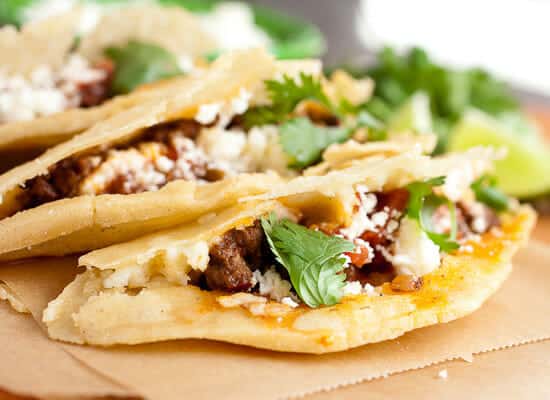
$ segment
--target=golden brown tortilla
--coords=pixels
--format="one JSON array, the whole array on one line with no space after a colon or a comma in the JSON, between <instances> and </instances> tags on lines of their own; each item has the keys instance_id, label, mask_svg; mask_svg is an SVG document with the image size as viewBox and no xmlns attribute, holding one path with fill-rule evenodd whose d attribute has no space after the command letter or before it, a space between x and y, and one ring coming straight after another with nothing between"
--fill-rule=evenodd
<instances>
[{"instance_id":1,"label":"golden brown tortilla","mask_svg":"<svg viewBox=\"0 0 550 400\"><path fill-rule=\"evenodd\" d=\"M487 233L478 241L471 241L472 251L460 251L444 256L441 267L425 276L422 288L416 292L394 292L388 283L379 288L380 295L353 295L344 297L340 304L314 309L301 305L296 309L246 293L230 295L202 290L191 285L183 286L164 280L151 282L140 289L104 288L104 280L112 274L112 270L124 265L108 265L109 258L98 252L85 258L85 263L106 260L105 270L93 268L78 276L44 312L44 321L52 338L65 341L98 345L135 344L174 339L197 338L217 340L272 350L308 353L324 353L344 350L366 344L395 338L413 329L457 319L478 309L488 297L500 287L511 271L511 257L527 239L535 221L535 214L529 207L522 207L516 213L503 216L502 234ZM251 210L235 210L221 229L246 224L255 213L264 213L275 206L265 203ZM195 230L200 234L200 227L192 225L179 232L180 245L184 244L186 235L191 236ZM154 254L155 242L153 237L129 245L134 248L148 241ZM216 220L204 222L203 235L211 223L220 226ZM121 245L112 249L119 250L129 246ZM158 266L160 259L151 258ZM175 240L176 230L170 234Z\"/></svg>"}]
</instances>

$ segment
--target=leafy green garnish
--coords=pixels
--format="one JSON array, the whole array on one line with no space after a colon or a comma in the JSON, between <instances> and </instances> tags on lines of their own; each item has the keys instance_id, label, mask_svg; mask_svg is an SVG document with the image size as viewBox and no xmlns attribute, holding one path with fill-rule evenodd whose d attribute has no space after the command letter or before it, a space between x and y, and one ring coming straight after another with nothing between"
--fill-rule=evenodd
<instances>
[{"instance_id":1,"label":"leafy green garnish","mask_svg":"<svg viewBox=\"0 0 550 400\"><path fill-rule=\"evenodd\" d=\"M37 0L0 0L0 26L10 24L18 26L22 25L25 21L24 20L25 9L32 6Z\"/></svg>"},{"instance_id":2,"label":"leafy green garnish","mask_svg":"<svg viewBox=\"0 0 550 400\"><path fill-rule=\"evenodd\" d=\"M301 72L299 82L291 77L284 75L282 81L274 80L269 80L265 83L271 98L272 102L288 112L291 112L299 102L308 99L315 100L329 108L333 107L323 91L320 81L312 76Z\"/></svg>"},{"instance_id":3,"label":"leafy green garnish","mask_svg":"<svg viewBox=\"0 0 550 400\"><path fill-rule=\"evenodd\" d=\"M478 201L485 204L498 212L503 212L507 210L509 206L509 200L507 196L496 187L496 178L491 176L484 175L472 183L471 187Z\"/></svg>"},{"instance_id":4,"label":"leafy green garnish","mask_svg":"<svg viewBox=\"0 0 550 400\"><path fill-rule=\"evenodd\" d=\"M136 41L130 41L125 46L117 47L110 47L105 50L105 54L114 62L116 66L112 86L112 90L113 94L122 94L130 92L140 85L175 76L184 73L179 67L176 57L169 52L158 46Z\"/></svg>"},{"instance_id":5,"label":"leafy green garnish","mask_svg":"<svg viewBox=\"0 0 550 400\"><path fill-rule=\"evenodd\" d=\"M330 110L333 110L333 106L323 91L320 81L311 75L308 75L302 72L298 81L286 75L284 75L281 81L277 80L266 80L265 85L272 104L268 106L255 107L248 110L243 116L245 125L248 127L270 124L278 124L287 119L289 115L302 100L314 100L325 106Z\"/></svg>"},{"instance_id":6,"label":"leafy green garnish","mask_svg":"<svg viewBox=\"0 0 550 400\"><path fill-rule=\"evenodd\" d=\"M430 105L436 133L438 133L438 146L435 153L440 153L445 151L450 129L469 108L477 108L497 117L505 113L521 114L519 104L505 83L480 69L470 69L462 70L454 69L435 63L421 48L414 48L402 56L388 46L378 54L378 64L371 68L361 71L355 71L356 75L369 75L376 83L374 96L362 107L384 122L388 121L394 112L414 94L420 91L426 93L430 99Z\"/></svg>"},{"instance_id":7,"label":"leafy green garnish","mask_svg":"<svg viewBox=\"0 0 550 400\"><path fill-rule=\"evenodd\" d=\"M383 123L366 110L361 110L357 116L357 127L368 127L368 141L377 141L386 140L388 136L387 132Z\"/></svg>"},{"instance_id":8,"label":"leafy green garnish","mask_svg":"<svg viewBox=\"0 0 550 400\"><path fill-rule=\"evenodd\" d=\"M289 120L281 125L279 129L280 133L280 142L285 153L292 159L288 167L296 169L302 169L311 165L320 160L323 151L331 144L345 142L350 136L353 130L343 127L326 127L314 125L308 118L302 117Z\"/></svg>"},{"instance_id":9,"label":"leafy green garnish","mask_svg":"<svg viewBox=\"0 0 550 400\"><path fill-rule=\"evenodd\" d=\"M304 303L311 307L317 307L321 305L333 305L339 302L343 294L342 290L346 276L342 272L345 266L345 260L341 254L354 250L354 244L342 238L327 235L319 231L311 230L285 219L278 220L272 213L268 218L262 218L261 223L271 249L277 260L288 271L293 288Z\"/></svg>"},{"instance_id":10,"label":"leafy green garnish","mask_svg":"<svg viewBox=\"0 0 550 400\"><path fill-rule=\"evenodd\" d=\"M421 228L433 242L439 246L442 251L448 252L457 249L459 246L456 240L457 225L455 205L450 201L444 197L438 196L433 193L433 188L444 184L446 178L441 176L427 180L414 182L406 186L409 193L409 198L406 211L408 217L418 222ZM440 205L446 205L449 211L451 220L451 231L448 235L435 232L432 225L432 218L435 211Z\"/></svg>"}]
</instances>

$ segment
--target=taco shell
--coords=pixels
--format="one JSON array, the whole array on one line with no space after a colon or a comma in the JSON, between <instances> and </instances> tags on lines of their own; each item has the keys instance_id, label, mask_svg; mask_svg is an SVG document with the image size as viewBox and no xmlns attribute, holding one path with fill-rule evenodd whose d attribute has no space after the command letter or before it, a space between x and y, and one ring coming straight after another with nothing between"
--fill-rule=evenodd
<instances>
[{"instance_id":1,"label":"taco shell","mask_svg":"<svg viewBox=\"0 0 550 400\"><path fill-rule=\"evenodd\" d=\"M133 344L175 339L195 338L217 340L272 350L307 353L324 353L344 350L369 343L395 338L413 329L457 319L474 311L499 288L511 271L511 257L526 240L535 220L534 212L526 206L502 218L502 232L484 234L480 240L469 243L473 250L457 252L443 256L441 267L423 277L425 283L418 292L394 292L388 283L382 285L376 294L346 295L339 304L312 309L302 304L296 308L247 293L227 294L214 291L205 291L195 286L178 284L180 268L187 260L196 259L197 243L214 241L215 236L234 227L245 226L257 217L277 209L277 201L244 204L186 226L87 254L80 259L80 264L88 266L87 271L78 276L44 312L44 321L52 338L69 342L99 345ZM168 250L176 246L180 251L177 256ZM153 279L160 274L163 279Z\"/></svg>"}]
</instances>

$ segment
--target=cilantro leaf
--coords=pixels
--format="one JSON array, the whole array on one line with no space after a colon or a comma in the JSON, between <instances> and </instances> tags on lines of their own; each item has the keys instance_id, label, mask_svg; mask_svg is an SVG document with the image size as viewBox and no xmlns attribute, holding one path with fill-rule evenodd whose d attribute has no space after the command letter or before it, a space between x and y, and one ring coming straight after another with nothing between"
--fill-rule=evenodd
<instances>
[{"instance_id":1,"label":"cilantro leaf","mask_svg":"<svg viewBox=\"0 0 550 400\"><path fill-rule=\"evenodd\" d=\"M409 198L406 211L408 216L413 219L419 220L425 198L432 193L434 187L443 185L445 181L445 177L441 176L427 180L414 182L409 184L406 188L409 193Z\"/></svg>"},{"instance_id":2,"label":"cilantro leaf","mask_svg":"<svg viewBox=\"0 0 550 400\"><path fill-rule=\"evenodd\" d=\"M440 247L442 251L448 252L457 249L459 246L456 240L457 225L455 205L447 199L433 194L433 188L444 184L446 178L441 176L424 181L413 182L406 187L409 193L409 198L406 211L408 217L417 221L422 229L432 241ZM443 204L447 206L449 210L451 221L451 230L450 234L443 234L435 232L432 224L433 214L437 208Z\"/></svg>"},{"instance_id":3,"label":"cilantro leaf","mask_svg":"<svg viewBox=\"0 0 550 400\"><path fill-rule=\"evenodd\" d=\"M112 92L115 94L122 94L130 92L138 86L142 84L156 81L184 73L179 67L176 57L167 51L160 47L153 45L136 41L130 41L125 46L115 47L110 47L105 50L106 56L113 60L116 66L112 86Z\"/></svg>"},{"instance_id":4,"label":"cilantro leaf","mask_svg":"<svg viewBox=\"0 0 550 400\"><path fill-rule=\"evenodd\" d=\"M509 200L507 196L496 187L496 178L484 175L472 183L471 187L478 201L485 204L498 212L503 212L507 210L509 206Z\"/></svg>"},{"instance_id":5,"label":"cilantro leaf","mask_svg":"<svg viewBox=\"0 0 550 400\"><path fill-rule=\"evenodd\" d=\"M332 105L323 91L320 81L311 76L301 72L299 82L285 74L282 81L274 80L269 80L265 82L268 92L273 103L290 112L295 108L298 103L306 99L315 100L324 105L330 109Z\"/></svg>"},{"instance_id":6,"label":"cilantro leaf","mask_svg":"<svg viewBox=\"0 0 550 400\"><path fill-rule=\"evenodd\" d=\"M342 272L345 266L345 260L341 255L354 249L354 244L342 238L327 235L319 231L311 230L285 219L278 220L272 213L268 218L262 218L261 223L271 249L279 263L288 271L293 288L304 303L311 307L317 307L321 305L332 305L340 302L346 276Z\"/></svg>"},{"instance_id":7,"label":"cilantro leaf","mask_svg":"<svg viewBox=\"0 0 550 400\"><path fill-rule=\"evenodd\" d=\"M334 111L333 106L323 90L320 81L311 75L301 72L298 81L288 75L284 75L281 80L266 80L265 85L272 104L268 106L255 107L248 110L243 116L244 120L245 126L249 127L270 124L277 124L285 120L300 102L304 100L315 100L328 108L329 110Z\"/></svg>"},{"instance_id":8,"label":"cilantro leaf","mask_svg":"<svg viewBox=\"0 0 550 400\"><path fill-rule=\"evenodd\" d=\"M280 142L282 147L286 154L290 156L291 160L289 167L296 169L302 169L317 162L321 157L323 152L330 144L343 142L347 140L352 133L351 129L340 127L324 127L315 125L307 118L302 117L289 120L280 126Z\"/></svg>"}]
</instances>

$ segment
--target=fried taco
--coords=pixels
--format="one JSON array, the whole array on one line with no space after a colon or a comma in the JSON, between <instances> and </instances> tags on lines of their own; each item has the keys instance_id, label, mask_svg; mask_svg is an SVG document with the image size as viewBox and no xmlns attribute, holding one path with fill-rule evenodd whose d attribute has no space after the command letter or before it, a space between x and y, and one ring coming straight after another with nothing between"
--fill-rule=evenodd
<instances>
[{"instance_id":1,"label":"fried taco","mask_svg":"<svg viewBox=\"0 0 550 400\"><path fill-rule=\"evenodd\" d=\"M358 82L345 98L341 93L342 77L329 81L321 78L319 61L276 61L263 50L255 49L223 55L204 73L158 89L163 96L148 99L97 124L83 133L48 150L37 158L0 175L0 191L3 201L0 207L0 233L6 238L0 247L0 258L5 260L31 256L56 255L88 250L125 240L196 217L196 212L205 213L209 207L226 206L240 196L261 192L266 185L280 178L298 175L317 164L335 159L334 153L357 157L372 154L394 154L414 146L417 141L397 140L381 144L356 142L368 140L368 127L339 108L340 101L362 101L370 92L369 81ZM423 136L429 148L434 143L430 136ZM328 157L324 162L322 154L326 151ZM250 172L265 175L251 177Z\"/></svg>"},{"instance_id":2,"label":"fried taco","mask_svg":"<svg viewBox=\"0 0 550 400\"><path fill-rule=\"evenodd\" d=\"M320 176L304 176L273 185L268 193L243 199L237 206L203 216L194 222L89 253L79 258L79 264L87 268L44 310L43 319L52 338L69 342L99 345L132 344L189 338L211 339L273 350L309 353L335 352L370 343L394 338L410 330L459 318L476 310L503 282L511 271L511 257L527 238L535 220L533 211L501 196L483 175L494 154L485 149L476 149L465 154L433 159L413 152L387 157L371 157Z\"/></svg>"},{"instance_id":3,"label":"fried taco","mask_svg":"<svg viewBox=\"0 0 550 400\"><path fill-rule=\"evenodd\" d=\"M91 31L76 37L83 11L77 8L64 14L26 25L19 31L10 25L0 29L0 52L3 56L0 72L0 151L41 149L61 142L118 112L131 107L154 95L141 93L126 95L141 85L190 73L206 54L215 48L213 41L201 27L196 17L177 7L163 7L151 4L142 4L121 8L102 16Z\"/></svg>"}]
</instances>

